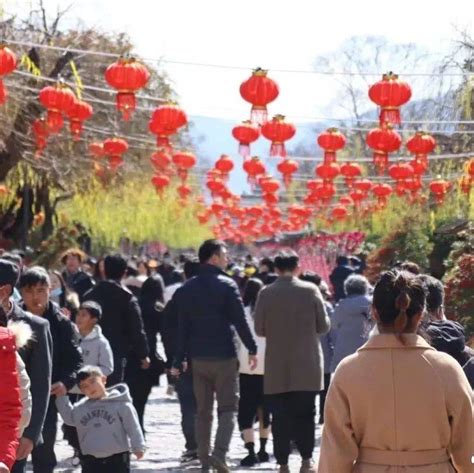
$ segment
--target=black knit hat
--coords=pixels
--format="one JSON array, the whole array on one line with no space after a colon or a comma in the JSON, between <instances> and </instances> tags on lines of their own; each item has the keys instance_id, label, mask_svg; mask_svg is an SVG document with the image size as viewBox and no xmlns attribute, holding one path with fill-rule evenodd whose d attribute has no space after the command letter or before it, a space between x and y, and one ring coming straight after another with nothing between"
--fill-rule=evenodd
<instances>
[{"instance_id":1,"label":"black knit hat","mask_svg":"<svg viewBox=\"0 0 474 473\"><path fill-rule=\"evenodd\" d=\"M431 322L426 331L430 338L432 346L438 350L455 356L457 354L463 352L465 345L465 332L463 326L457 322L449 320Z\"/></svg>"},{"instance_id":2,"label":"black knit hat","mask_svg":"<svg viewBox=\"0 0 474 473\"><path fill-rule=\"evenodd\" d=\"M7 285L15 286L18 280L19 276L19 267L11 261L4 259L0 258L0 286Z\"/></svg>"}]
</instances>

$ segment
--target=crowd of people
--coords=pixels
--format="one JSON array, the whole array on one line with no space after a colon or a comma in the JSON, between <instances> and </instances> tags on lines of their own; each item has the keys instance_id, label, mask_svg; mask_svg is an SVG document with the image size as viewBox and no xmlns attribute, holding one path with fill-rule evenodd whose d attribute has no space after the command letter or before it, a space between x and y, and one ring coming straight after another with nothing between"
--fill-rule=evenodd
<instances>
[{"instance_id":1,"label":"crowd of people","mask_svg":"<svg viewBox=\"0 0 474 473\"><path fill-rule=\"evenodd\" d=\"M443 284L410 262L397 263L372 286L364 276L364 262L354 256L340 256L328 282L313 272L301 271L298 256L290 250L260 259L229 255L227 246L219 240L206 240L196 253L173 258L168 252L158 261L112 254L94 261L78 249L67 250L61 258L62 270L27 265L19 253L2 253L0 266L0 473L24 473L30 454L34 473L52 473L56 467L55 447L58 434L58 415L63 419L63 434L74 451L73 461L85 473L129 473L131 455L140 460L148 449L157 449L163 446L146 444L145 410L151 391L165 374L179 401L185 450L180 459L182 465L198 464L202 471L230 472L227 456L236 423L247 452L240 462L243 468L270 461L268 439L273 438L273 454L281 473L289 472L289 456L294 449L301 455L300 473L399 473L472 473L473 429L474 352L468 347L463 326L445 318ZM319 400L319 424L324 424L318 468L313 461L317 396ZM217 431L211 439L215 402L217 406ZM164 357L157 348L160 340L164 348Z\"/></svg>"}]
</instances>

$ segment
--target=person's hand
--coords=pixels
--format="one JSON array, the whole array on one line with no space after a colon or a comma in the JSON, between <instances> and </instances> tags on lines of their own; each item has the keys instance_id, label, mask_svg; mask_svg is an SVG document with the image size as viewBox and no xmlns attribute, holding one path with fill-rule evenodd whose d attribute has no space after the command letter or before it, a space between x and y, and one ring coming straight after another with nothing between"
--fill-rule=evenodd
<instances>
[{"instance_id":1,"label":"person's hand","mask_svg":"<svg viewBox=\"0 0 474 473\"><path fill-rule=\"evenodd\" d=\"M61 382L56 382L58 383L54 383L51 387L51 395L57 396L57 397L61 396L65 396L67 393L67 389L63 383Z\"/></svg>"},{"instance_id":2,"label":"person's hand","mask_svg":"<svg viewBox=\"0 0 474 473\"><path fill-rule=\"evenodd\" d=\"M187 371L188 369L188 362L186 361L185 360L182 364L182 371L183 373Z\"/></svg>"},{"instance_id":3,"label":"person's hand","mask_svg":"<svg viewBox=\"0 0 474 473\"><path fill-rule=\"evenodd\" d=\"M249 366L251 371L253 371L256 369L258 362L258 360L257 355L249 355Z\"/></svg>"},{"instance_id":4,"label":"person's hand","mask_svg":"<svg viewBox=\"0 0 474 473\"><path fill-rule=\"evenodd\" d=\"M16 459L21 460L25 459L29 456L32 451L34 447L33 441L31 439L24 437L22 437L19 442L19 445L17 449Z\"/></svg>"},{"instance_id":5,"label":"person's hand","mask_svg":"<svg viewBox=\"0 0 474 473\"><path fill-rule=\"evenodd\" d=\"M142 459L145 453L146 452L140 451L135 451L137 452L133 452L136 457L137 461L138 460Z\"/></svg>"},{"instance_id":6,"label":"person's hand","mask_svg":"<svg viewBox=\"0 0 474 473\"><path fill-rule=\"evenodd\" d=\"M4 463L0 462L0 473L10 473L10 470Z\"/></svg>"},{"instance_id":7,"label":"person's hand","mask_svg":"<svg viewBox=\"0 0 474 473\"><path fill-rule=\"evenodd\" d=\"M72 313L68 308L64 307L62 309L61 307L61 312L66 318L71 319Z\"/></svg>"},{"instance_id":8,"label":"person's hand","mask_svg":"<svg viewBox=\"0 0 474 473\"><path fill-rule=\"evenodd\" d=\"M146 370L150 368L151 361L149 357L145 357L147 358L141 360L141 369Z\"/></svg>"}]
</instances>

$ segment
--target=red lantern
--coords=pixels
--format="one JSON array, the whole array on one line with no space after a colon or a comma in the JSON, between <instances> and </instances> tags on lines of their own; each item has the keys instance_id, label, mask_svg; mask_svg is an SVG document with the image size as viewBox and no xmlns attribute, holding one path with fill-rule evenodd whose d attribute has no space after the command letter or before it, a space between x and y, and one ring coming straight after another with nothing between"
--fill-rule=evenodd
<instances>
[{"instance_id":1,"label":"red lantern","mask_svg":"<svg viewBox=\"0 0 474 473\"><path fill-rule=\"evenodd\" d=\"M323 179L325 182L329 182L336 178L339 174L340 170L339 166L337 164L330 162L332 163L324 163L317 166L315 170L316 175Z\"/></svg>"},{"instance_id":2,"label":"red lantern","mask_svg":"<svg viewBox=\"0 0 474 473\"><path fill-rule=\"evenodd\" d=\"M108 157L109 165L110 169L115 172L118 168L122 166L124 162L122 156L128 149L128 143L124 140L120 138L114 137L105 140L103 144L104 152Z\"/></svg>"},{"instance_id":3,"label":"red lantern","mask_svg":"<svg viewBox=\"0 0 474 473\"><path fill-rule=\"evenodd\" d=\"M472 184L472 180L471 180L470 176L463 175L459 180L459 183L461 191L464 193L469 195L470 193L471 188Z\"/></svg>"},{"instance_id":4,"label":"red lantern","mask_svg":"<svg viewBox=\"0 0 474 473\"><path fill-rule=\"evenodd\" d=\"M318 136L317 141L319 146L324 149L324 162L327 163L336 162L336 152L340 150L344 147L346 143L346 139L344 135L336 128L332 127L323 132Z\"/></svg>"},{"instance_id":5,"label":"red lantern","mask_svg":"<svg viewBox=\"0 0 474 473\"><path fill-rule=\"evenodd\" d=\"M4 45L0 45L0 78L13 72L16 68L17 63L16 56L11 49ZM6 101L7 95L6 90L4 86L3 80L0 79L0 104L2 104Z\"/></svg>"},{"instance_id":6,"label":"red lantern","mask_svg":"<svg viewBox=\"0 0 474 473\"><path fill-rule=\"evenodd\" d=\"M267 105L276 99L279 94L279 88L276 82L269 78L267 76L268 71L258 68L253 71L253 72L251 77L240 85L240 94L244 100L252 104L250 121L261 125L267 121Z\"/></svg>"},{"instance_id":7,"label":"red lantern","mask_svg":"<svg viewBox=\"0 0 474 473\"><path fill-rule=\"evenodd\" d=\"M397 124L401 123L399 108L410 100L412 93L410 86L405 82L400 80L397 75L391 72L387 74L384 74L382 80L372 85L369 89L369 98L381 108L380 117L380 125L387 123Z\"/></svg>"},{"instance_id":8,"label":"red lantern","mask_svg":"<svg viewBox=\"0 0 474 473\"><path fill-rule=\"evenodd\" d=\"M116 101L116 107L118 111L122 113L123 119L128 121L136 107L136 101L135 92L144 87L145 87L150 77L150 74L146 66L132 58L119 58L116 62L108 66L105 72L105 79L110 86L118 90Z\"/></svg>"},{"instance_id":9,"label":"red lantern","mask_svg":"<svg viewBox=\"0 0 474 473\"><path fill-rule=\"evenodd\" d=\"M339 204L343 205L344 206L349 205L353 205L354 203L353 199L350 196L346 195L345 196L341 196L339 199Z\"/></svg>"},{"instance_id":10,"label":"red lantern","mask_svg":"<svg viewBox=\"0 0 474 473\"><path fill-rule=\"evenodd\" d=\"M362 174L362 170L361 166L355 163L351 163L349 162L345 164L343 164L340 168L340 172L345 179L346 186L351 187L352 187L354 180Z\"/></svg>"},{"instance_id":11,"label":"red lantern","mask_svg":"<svg viewBox=\"0 0 474 473\"><path fill-rule=\"evenodd\" d=\"M283 180L284 184L288 187L291 183L292 179L292 175L298 170L299 166L297 162L291 159L286 159L278 164L277 168L279 172L283 175Z\"/></svg>"},{"instance_id":12,"label":"red lantern","mask_svg":"<svg viewBox=\"0 0 474 473\"><path fill-rule=\"evenodd\" d=\"M335 207L334 207L331 212L332 218L335 220L341 221L347 218L349 214L349 212L346 207L342 206L343 205L339 205Z\"/></svg>"},{"instance_id":13,"label":"red lantern","mask_svg":"<svg viewBox=\"0 0 474 473\"><path fill-rule=\"evenodd\" d=\"M325 185L323 185L319 187L314 191L314 195L317 196L318 199L323 201L323 202L327 203L332 199L336 192L334 185L332 183L328 183Z\"/></svg>"},{"instance_id":14,"label":"red lantern","mask_svg":"<svg viewBox=\"0 0 474 473\"><path fill-rule=\"evenodd\" d=\"M239 142L239 153L242 157L247 158L250 156L250 144L257 140L260 136L260 128L249 120L241 123L233 128L232 133L233 137Z\"/></svg>"},{"instance_id":15,"label":"red lantern","mask_svg":"<svg viewBox=\"0 0 474 473\"><path fill-rule=\"evenodd\" d=\"M153 134L157 135L157 146L171 150L171 145L169 140L170 136L176 133L178 129L187 124L187 117L185 113L178 105L173 102L169 102L160 106L154 111L149 124L149 129Z\"/></svg>"},{"instance_id":16,"label":"red lantern","mask_svg":"<svg viewBox=\"0 0 474 473\"><path fill-rule=\"evenodd\" d=\"M158 150L152 154L150 160L155 169L158 171L164 172L167 171L172 162L171 156L164 150Z\"/></svg>"},{"instance_id":17,"label":"red lantern","mask_svg":"<svg viewBox=\"0 0 474 473\"><path fill-rule=\"evenodd\" d=\"M47 122L50 133L58 133L61 129L63 125L63 114L68 114L70 110L73 106L76 100L76 98L72 90L61 82L58 82L55 86L45 86L40 92L39 97L41 103L47 110Z\"/></svg>"},{"instance_id":18,"label":"red lantern","mask_svg":"<svg viewBox=\"0 0 474 473\"><path fill-rule=\"evenodd\" d=\"M431 193L434 195L436 203L438 204L442 204L444 200L445 196L448 191L450 187L450 183L447 181L439 178L436 180L431 182L429 185Z\"/></svg>"},{"instance_id":19,"label":"red lantern","mask_svg":"<svg viewBox=\"0 0 474 473\"><path fill-rule=\"evenodd\" d=\"M245 211L248 216L252 218L259 219L263 214L263 208L260 206L253 206L245 208Z\"/></svg>"},{"instance_id":20,"label":"red lantern","mask_svg":"<svg viewBox=\"0 0 474 473\"><path fill-rule=\"evenodd\" d=\"M245 161L243 165L243 170L247 173L248 177L248 181L253 185L254 185L256 181L258 176L263 175L266 171L264 165L259 158L255 156L250 159Z\"/></svg>"},{"instance_id":21,"label":"red lantern","mask_svg":"<svg viewBox=\"0 0 474 473\"><path fill-rule=\"evenodd\" d=\"M153 176L151 181L154 186L155 186L157 193L162 194L165 188L169 185L170 181L170 180L169 176L162 174L158 174Z\"/></svg>"},{"instance_id":22,"label":"red lantern","mask_svg":"<svg viewBox=\"0 0 474 473\"><path fill-rule=\"evenodd\" d=\"M323 186L323 181L319 179L315 180L308 180L306 184L307 189L311 192L315 192L318 188Z\"/></svg>"},{"instance_id":23,"label":"red lantern","mask_svg":"<svg viewBox=\"0 0 474 473\"><path fill-rule=\"evenodd\" d=\"M353 185L353 186L356 190L360 191L366 195L368 194L368 193L371 189L373 185L371 181L367 179L363 179L356 181Z\"/></svg>"},{"instance_id":24,"label":"red lantern","mask_svg":"<svg viewBox=\"0 0 474 473\"><path fill-rule=\"evenodd\" d=\"M211 192L213 196L213 197L218 195L222 193L226 190L226 185L219 179L215 178L207 181L206 185Z\"/></svg>"},{"instance_id":25,"label":"red lantern","mask_svg":"<svg viewBox=\"0 0 474 473\"><path fill-rule=\"evenodd\" d=\"M420 159L417 158L411 161L410 162L411 167L412 166L414 174L418 176L421 176L427 171L428 167L428 161L422 158Z\"/></svg>"},{"instance_id":26,"label":"red lantern","mask_svg":"<svg viewBox=\"0 0 474 473\"><path fill-rule=\"evenodd\" d=\"M474 178L474 159L471 159L471 160L467 162L465 167L466 169L467 175L468 173L471 178Z\"/></svg>"},{"instance_id":27,"label":"red lantern","mask_svg":"<svg viewBox=\"0 0 474 473\"><path fill-rule=\"evenodd\" d=\"M195 156L192 152L182 151L174 154L172 158L175 165L178 171L178 175L183 182L186 181L188 174L189 170L195 166L197 161Z\"/></svg>"},{"instance_id":28,"label":"red lantern","mask_svg":"<svg viewBox=\"0 0 474 473\"><path fill-rule=\"evenodd\" d=\"M280 188L280 183L276 180L272 178L268 177L267 178L261 179L260 182L260 186L262 190L263 193L277 193Z\"/></svg>"},{"instance_id":29,"label":"red lantern","mask_svg":"<svg viewBox=\"0 0 474 473\"><path fill-rule=\"evenodd\" d=\"M93 113L93 109L91 105L84 101L76 98L73 105L68 111L68 115L70 122L70 131L73 136L73 140L77 141L80 139L80 135L82 131L82 126L83 122L91 117Z\"/></svg>"},{"instance_id":30,"label":"red lantern","mask_svg":"<svg viewBox=\"0 0 474 473\"><path fill-rule=\"evenodd\" d=\"M294 125L285 121L285 117L282 115L276 115L272 120L265 123L262 127L261 131L263 136L267 139L272 142L270 150L270 156L277 156L286 157L285 141L289 140L296 134L296 129Z\"/></svg>"},{"instance_id":31,"label":"red lantern","mask_svg":"<svg viewBox=\"0 0 474 473\"><path fill-rule=\"evenodd\" d=\"M267 206L271 207L272 206L278 204L279 200L279 199L278 195L271 193L265 193L262 197Z\"/></svg>"},{"instance_id":32,"label":"red lantern","mask_svg":"<svg viewBox=\"0 0 474 473\"><path fill-rule=\"evenodd\" d=\"M392 165L389 169L389 175L396 181L403 181L408 179L412 177L414 173L411 165L407 163L399 163Z\"/></svg>"},{"instance_id":33,"label":"red lantern","mask_svg":"<svg viewBox=\"0 0 474 473\"><path fill-rule=\"evenodd\" d=\"M231 158L228 155L222 154L215 164L215 168L224 176L227 177L234 167L234 164Z\"/></svg>"},{"instance_id":34,"label":"red lantern","mask_svg":"<svg viewBox=\"0 0 474 473\"><path fill-rule=\"evenodd\" d=\"M48 125L44 118L38 118L33 121L32 128L33 134L35 135L36 147L35 158L39 158L41 154L46 146L49 133Z\"/></svg>"},{"instance_id":35,"label":"red lantern","mask_svg":"<svg viewBox=\"0 0 474 473\"><path fill-rule=\"evenodd\" d=\"M359 207L361 202L367 197L367 194L364 192L360 190L356 189L353 189L349 194L354 203L355 207Z\"/></svg>"},{"instance_id":36,"label":"red lantern","mask_svg":"<svg viewBox=\"0 0 474 473\"><path fill-rule=\"evenodd\" d=\"M380 184L375 184L372 188L372 192L376 197L378 201L380 206L384 207L389 196L392 194L393 190L391 186L389 184L379 183Z\"/></svg>"},{"instance_id":37,"label":"red lantern","mask_svg":"<svg viewBox=\"0 0 474 473\"><path fill-rule=\"evenodd\" d=\"M177 191L179 195L182 200L186 200L188 198L192 191L190 187L184 184L181 185L177 187Z\"/></svg>"},{"instance_id":38,"label":"red lantern","mask_svg":"<svg viewBox=\"0 0 474 473\"><path fill-rule=\"evenodd\" d=\"M369 131L366 137L366 142L369 147L374 150L373 158L374 164L378 169L379 173L383 173L388 165L388 153L396 151L400 148L402 140L399 134L388 125L383 125L382 127L373 129Z\"/></svg>"},{"instance_id":39,"label":"red lantern","mask_svg":"<svg viewBox=\"0 0 474 473\"><path fill-rule=\"evenodd\" d=\"M433 152L436 146L436 141L434 137L428 133L419 130L416 134L407 140L406 146L409 152L415 155L415 158L419 160L427 160L428 154Z\"/></svg>"}]
</instances>

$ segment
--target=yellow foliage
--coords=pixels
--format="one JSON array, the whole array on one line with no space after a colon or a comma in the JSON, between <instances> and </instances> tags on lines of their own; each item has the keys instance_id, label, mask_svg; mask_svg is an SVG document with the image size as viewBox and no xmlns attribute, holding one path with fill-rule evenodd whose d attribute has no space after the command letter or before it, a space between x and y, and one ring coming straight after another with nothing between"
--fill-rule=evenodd
<instances>
[{"instance_id":1,"label":"yellow foliage","mask_svg":"<svg viewBox=\"0 0 474 473\"><path fill-rule=\"evenodd\" d=\"M94 243L103 247L118 247L121 238L125 237L136 243L140 243L148 241L160 241L174 248L197 247L204 239L212 237L210 231L207 227L200 225L195 216L198 210L198 205L191 195L186 206L179 200L174 185L166 190L161 197L157 195L153 188L148 182L144 183L142 179L130 179L126 182L105 188L95 181L91 183L88 189L76 193L73 199L61 204L61 211L66 213L71 220L79 221L89 229L93 237Z\"/></svg>"}]
</instances>

